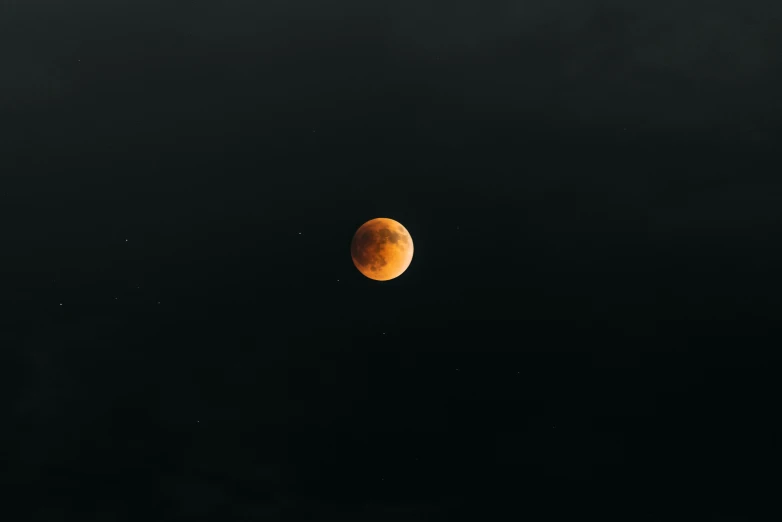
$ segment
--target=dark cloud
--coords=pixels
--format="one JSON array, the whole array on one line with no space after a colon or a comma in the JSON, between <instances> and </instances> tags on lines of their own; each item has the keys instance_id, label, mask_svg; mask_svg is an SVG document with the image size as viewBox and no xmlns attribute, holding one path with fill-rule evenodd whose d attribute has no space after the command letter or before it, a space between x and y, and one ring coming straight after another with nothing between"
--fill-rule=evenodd
<instances>
[{"instance_id":1,"label":"dark cloud","mask_svg":"<svg viewBox=\"0 0 782 522\"><path fill-rule=\"evenodd\" d=\"M567 126L637 125L652 129L699 128L727 123L743 126L747 132L754 130L752 120L771 122L763 115L779 114L780 66L776 57L782 48L782 38L775 28L782 12L778 4L721 2L617 2L586 3L567 0L554 2L502 2L483 9L462 4L439 10L426 3L418 3L392 25L394 48L441 65L448 73L435 80L437 89L486 109L541 114L541 118Z\"/></svg>"},{"instance_id":2,"label":"dark cloud","mask_svg":"<svg viewBox=\"0 0 782 522\"><path fill-rule=\"evenodd\" d=\"M78 2L67 13L56 3L15 4L4 22L18 28L6 34L19 36L14 46L5 46L6 78L0 101L6 107L32 103L53 103L88 86L98 72L90 61L102 53L127 72L129 81L155 61L186 68L195 60L208 77L210 70L240 68L253 74L244 83L273 85L293 73L269 64L289 62L309 86L315 80L322 92L349 91L415 93L442 100L458 101L466 113L532 115L554 124L574 127L633 126L648 129L703 129L726 125L749 137L765 138L773 121L782 112L780 66L782 8L778 2L622 2L617 0L595 3L538 0L533 2L410 2L379 5L352 1L325 4L315 1L212 4L204 2L151 4ZM287 96L294 99L306 94L288 86ZM205 100L224 94L203 92Z\"/></svg>"}]
</instances>

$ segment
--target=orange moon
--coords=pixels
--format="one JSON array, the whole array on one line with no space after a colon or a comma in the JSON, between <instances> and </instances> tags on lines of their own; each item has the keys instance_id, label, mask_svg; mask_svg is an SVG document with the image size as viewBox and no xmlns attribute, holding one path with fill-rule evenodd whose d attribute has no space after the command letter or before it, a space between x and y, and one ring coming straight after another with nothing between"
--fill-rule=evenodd
<instances>
[{"instance_id":1,"label":"orange moon","mask_svg":"<svg viewBox=\"0 0 782 522\"><path fill-rule=\"evenodd\" d=\"M412 260L414 249L412 238L406 228L397 221L387 218L375 218L363 224L355 233L351 243L351 254L354 265L365 276L376 281L385 281L393 279L405 272Z\"/></svg>"}]
</instances>

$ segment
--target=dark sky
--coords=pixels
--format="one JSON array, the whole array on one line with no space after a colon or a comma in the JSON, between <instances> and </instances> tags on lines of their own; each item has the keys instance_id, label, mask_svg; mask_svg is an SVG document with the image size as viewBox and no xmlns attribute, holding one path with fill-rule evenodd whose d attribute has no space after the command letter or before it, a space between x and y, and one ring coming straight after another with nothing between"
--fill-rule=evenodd
<instances>
[{"instance_id":1,"label":"dark sky","mask_svg":"<svg viewBox=\"0 0 782 522\"><path fill-rule=\"evenodd\" d=\"M772 520L764 502L777 492L781 441L777 421L782 211L782 3L769 1L585 1L467 2L75 0L7 1L0 6L0 257L2 320L3 477L18 521L236 521L661 520ZM359 225L379 215L397 219L409 229L417 248L411 266L400 278L382 284L362 277L350 261L349 242Z\"/></svg>"}]
</instances>

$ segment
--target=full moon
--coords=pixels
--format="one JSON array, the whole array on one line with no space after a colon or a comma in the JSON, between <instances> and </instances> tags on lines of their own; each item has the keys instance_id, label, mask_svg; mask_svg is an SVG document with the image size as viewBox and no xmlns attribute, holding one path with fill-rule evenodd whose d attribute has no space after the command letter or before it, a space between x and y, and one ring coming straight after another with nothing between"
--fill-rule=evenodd
<instances>
[{"instance_id":1,"label":"full moon","mask_svg":"<svg viewBox=\"0 0 782 522\"><path fill-rule=\"evenodd\" d=\"M355 233L351 243L351 254L354 265L362 274L371 279L379 281L385 281L393 279L404 273L411 263L414 249L412 239L406 228L397 221L387 218L375 218L363 224Z\"/></svg>"}]
</instances>

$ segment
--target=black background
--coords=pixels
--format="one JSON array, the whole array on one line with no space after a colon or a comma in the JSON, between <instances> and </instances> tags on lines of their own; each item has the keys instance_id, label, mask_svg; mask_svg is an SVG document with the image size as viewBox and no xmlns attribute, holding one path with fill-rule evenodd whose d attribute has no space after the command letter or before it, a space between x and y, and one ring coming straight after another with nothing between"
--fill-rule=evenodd
<instances>
[{"instance_id":1,"label":"black background","mask_svg":"<svg viewBox=\"0 0 782 522\"><path fill-rule=\"evenodd\" d=\"M782 12L776 2L313 2L164 2L9 2L0 6L0 137L3 329L4 475L14 520L146 521L159 520L571 520L575 517L629 520L770 520L779 464L777 327L780 307L780 151ZM356 272L348 254L352 234L365 220L389 216L408 227L416 254L405 275L382 284Z\"/></svg>"}]
</instances>

